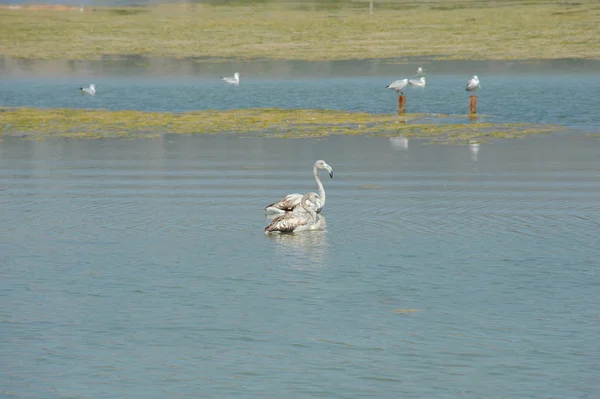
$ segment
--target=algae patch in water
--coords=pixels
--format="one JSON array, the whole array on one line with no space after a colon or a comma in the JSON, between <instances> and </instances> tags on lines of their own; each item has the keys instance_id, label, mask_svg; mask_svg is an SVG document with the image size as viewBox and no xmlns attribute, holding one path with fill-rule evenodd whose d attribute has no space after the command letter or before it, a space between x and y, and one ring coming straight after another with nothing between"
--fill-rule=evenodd
<instances>
[{"instance_id":1,"label":"algae patch in water","mask_svg":"<svg viewBox=\"0 0 600 399\"><path fill-rule=\"evenodd\" d=\"M408 308L400 308L398 309L394 309L394 313L402 313L400 314L414 313L418 311L418 309Z\"/></svg>"},{"instance_id":2,"label":"algae patch in water","mask_svg":"<svg viewBox=\"0 0 600 399\"><path fill-rule=\"evenodd\" d=\"M439 142L467 141L471 139L482 141L497 138L514 138L559 131L560 127L549 125L539 125L520 123L504 124L480 122L474 122L465 115L465 123L456 123L458 115L442 115L408 114L403 116L326 110L284 109L268 108L264 109L208 110L178 113L159 112L21 108L0 108L0 134L7 136L22 136L29 139L66 138L78 138L82 139L154 137L167 134L207 134L230 133L245 134L252 133L270 137L289 138L322 137L332 135L399 135Z\"/></svg>"}]
</instances>

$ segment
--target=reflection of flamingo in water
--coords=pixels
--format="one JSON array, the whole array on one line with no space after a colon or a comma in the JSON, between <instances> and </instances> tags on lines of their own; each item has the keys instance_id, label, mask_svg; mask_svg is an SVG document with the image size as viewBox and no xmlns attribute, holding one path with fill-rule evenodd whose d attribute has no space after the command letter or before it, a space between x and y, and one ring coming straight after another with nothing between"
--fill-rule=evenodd
<instances>
[{"instance_id":1,"label":"reflection of flamingo in water","mask_svg":"<svg viewBox=\"0 0 600 399\"><path fill-rule=\"evenodd\" d=\"M277 202L270 204L265 207L265 211L268 213L284 214L282 213L298 210L302 212L301 203L302 194L295 193L293 194L289 194ZM328 171L330 178L333 178L333 170L324 160L317 160L313 166L313 174L317 183L319 194L312 193L318 196L315 198L316 212L320 213L325 204L326 196L323 185L318 175L318 169L324 169Z\"/></svg>"},{"instance_id":2,"label":"reflection of flamingo in water","mask_svg":"<svg viewBox=\"0 0 600 399\"><path fill-rule=\"evenodd\" d=\"M314 255L317 248L324 249L327 245L326 217L322 214L318 214L320 230L314 230L309 234L268 234L267 237L271 240L280 244L283 249L287 252L300 253L304 255ZM324 256L320 253L320 257Z\"/></svg>"},{"instance_id":3,"label":"reflection of flamingo in water","mask_svg":"<svg viewBox=\"0 0 600 399\"><path fill-rule=\"evenodd\" d=\"M300 205L303 211L296 210L296 211L286 213L273 219L270 224L265 227L265 234L282 233L291 233L309 230L316 230L321 228L321 219L317 214L315 209L318 198L317 194L313 192L305 193L301 198Z\"/></svg>"},{"instance_id":4,"label":"reflection of flamingo in water","mask_svg":"<svg viewBox=\"0 0 600 399\"><path fill-rule=\"evenodd\" d=\"M275 244L274 250L293 260L286 265L289 267L300 270L305 270L319 268L327 264L326 259L327 250L328 246L326 224L326 219L322 214L318 214L320 229L290 234L266 234L265 238Z\"/></svg>"}]
</instances>

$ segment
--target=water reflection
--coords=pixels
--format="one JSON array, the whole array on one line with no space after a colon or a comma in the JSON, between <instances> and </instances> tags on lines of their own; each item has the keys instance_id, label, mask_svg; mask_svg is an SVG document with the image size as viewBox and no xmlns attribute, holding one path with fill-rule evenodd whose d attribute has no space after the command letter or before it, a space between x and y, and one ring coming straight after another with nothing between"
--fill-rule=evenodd
<instances>
[{"instance_id":1,"label":"water reflection","mask_svg":"<svg viewBox=\"0 0 600 399\"><path fill-rule=\"evenodd\" d=\"M243 70L250 78L270 78L308 77L314 78L370 76L385 77L397 76L398 64L403 64L407 69L416 68L424 63L428 64L428 72L436 74L461 75L467 70L477 70L488 75L534 75L563 73L574 74L597 73L600 69L600 60L577 60L573 59L508 62L500 60L475 61L471 60L445 60L415 59L410 61L398 59L384 60L309 61L295 60L260 60L212 62L199 58L173 59L132 55L124 56L104 57L100 60L41 60L17 59L0 56L0 75L9 76L43 76L58 77L93 76L97 78L103 76L132 76L141 77L156 76L171 77L202 76L215 78L221 75L223 70Z\"/></svg>"},{"instance_id":2,"label":"water reflection","mask_svg":"<svg viewBox=\"0 0 600 399\"><path fill-rule=\"evenodd\" d=\"M471 154L471 160L474 162L478 162L478 155L480 148L480 144L475 140L471 140L469 143L469 150Z\"/></svg>"},{"instance_id":3,"label":"water reflection","mask_svg":"<svg viewBox=\"0 0 600 399\"><path fill-rule=\"evenodd\" d=\"M410 152L393 152L382 136L350 136L295 140L198 134L165 136L163 140L26 140L6 136L0 146L0 224L5 232L0 243L2 310L4 336L14 338L0 353L0 364L11 362L14 379L0 378L8 397L150 397L145 381L159 381L176 396L208 389L207 397L256 397L266 389L300 398L319 390L329 397L455 397L459 390L466 399L541 396L582 398L597 386L590 343L598 341L597 309L582 299L597 297L598 231L600 219L597 136L554 134L535 139L486 141L484 169L469 168L470 146L466 139L459 145L412 145ZM310 185L304 165L322 155L339 170L325 211L328 229L266 238L261 232L264 200L294 189L290 181ZM462 389L456 366L467 372L481 366L486 372L476 386ZM423 380L429 377L452 388L433 392ZM514 381L505 396L486 389ZM407 387L398 387L396 370L406 370ZM344 392L331 391L331 380L347 386ZM559 381L542 392L538 388L548 381ZM210 373L199 380L197 369ZM55 392L42 389L51 381Z\"/></svg>"},{"instance_id":4,"label":"water reflection","mask_svg":"<svg viewBox=\"0 0 600 399\"><path fill-rule=\"evenodd\" d=\"M292 265L296 268L305 268L322 267L325 261L325 257L328 246L326 226L326 221L324 216L320 215L322 222L323 230L309 231L305 231L289 234L283 234L265 235L267 239L278 244L278 248L285 256L298 261ZM311 264L307 264L307 259Z\"/></svg>"},{"instance_id":5,"label":"water reflection","mask_svg":"<svg viewBox=\"0 0 600 399\"><path fill-rule=\"evenodd\" d=\"M409 145L408 138L404 137L390 137L389 139L390 143L394 149L399 150L407 150Z\"/></svg>"}]
</instances>

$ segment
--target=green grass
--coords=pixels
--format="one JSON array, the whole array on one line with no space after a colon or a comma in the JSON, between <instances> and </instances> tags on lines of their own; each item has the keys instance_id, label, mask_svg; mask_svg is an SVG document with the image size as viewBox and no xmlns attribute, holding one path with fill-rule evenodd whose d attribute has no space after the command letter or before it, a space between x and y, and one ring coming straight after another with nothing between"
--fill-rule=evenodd
<instances>
[{"instance_id":1,"label":"green grass","mask_svg":"<svg viewBox=\"0 0 600 399\"><path fill-rule=\"evenodd\" d=\"M551 125L538 125L521 123L499 124L482 122L464 115L440 115L408 114L403 116L324 110L251 109L224 111L211 110L180 113L59 109L13 108L0 108L0 136L21 136L25 138L41 140L55 138L144 138L160 136L167 134L215 134L219 133L256 134L282 138L322 137L332 135L365 135L400 136L425 139L435 143L466 142L474 139L482 142L502 138L518 138L538 134L544 134L565 130L560 127Z\"/></svg>"},{"instance_id":2,"label":"green grass","mask_svg":"<svg viewBox=\"0 0 600 399\"><path fill-rule=\"evenodd\" d=\"M512 1L435 0L431 1L375 1L375 12L369 16L368 2L293 2L269 1L250 5L242 1L237 5L175 4L146 7L94 7L81 12L77 9L56 11L0 8L0 54L12 58L39 59L97 59L104 56L131 55L180 58L189 57L206 57L212 59L289 59L308 60L379 59L415 56L448 59L523 59L600 58L600 10L596 0L582 0L578 2L559 2L548 0Z\"/></svg>"}]
</instances>

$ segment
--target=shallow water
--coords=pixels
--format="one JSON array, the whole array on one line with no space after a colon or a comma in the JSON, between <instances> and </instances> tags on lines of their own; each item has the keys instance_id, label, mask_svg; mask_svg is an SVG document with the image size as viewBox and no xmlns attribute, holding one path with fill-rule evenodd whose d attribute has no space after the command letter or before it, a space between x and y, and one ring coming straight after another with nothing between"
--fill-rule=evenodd
<instances>
[{"instance_id":1,"label":"shallow water","mask_svg":"<svg viewBox=\"0 0 600 399\"><path fill-rule=\"evenodd\" d=\"M599 396L599 288L600 174L598 166L599 137L570 135L495 142L482 145L477 152L460 145L429 145L418 141L375 137L340 137L294 140L222 135L218 136L172 136L151 140L65 140L40 142L6 138L0 144L0 252L2 305L0 309L0 396L4 398L192 398L255 397L550 398L591 398ZM288 192L314 190L310 164L322 157L335 169L335 179L327 179L326 230L273 238L263 236L263 206Z\"/></svg>"},{"instance_id":2,"label":"shallow water","mask_svg":"<svg viewBox=\"0 0 600 399\"><path fill-rule=\"evenodd\" d=\"M262 61L235 63L205 63L188 60L149 60L137 57L130 58L92 62L58 61L20 61L5 59L0 70L0 106L88 108L116 110L126 109L175 112L212 109L265 108L290 108L329 109L389 114L397 112L397 95L384 87L395 79L412 76L420 64L426 68L428 82L426 88L410 88L405 91L408 113L463 114L468 113L469 97L464 88L471 75L478 74L483 88L478 92L478 112L483 122L515 122L559 124L567 128L596 133L600 132L598 109L600 102L600 62L580 60L532 61L528 62L483 61L478 62L421 60L395 64L390 61L303 62L299 61ZM242 72L242 84L238 87L228 86L219 79L219 75L231 76L235 71ZM98 94L93 97L80 95L78 87L96 83Z\"/></svg>"}]
</instances>

